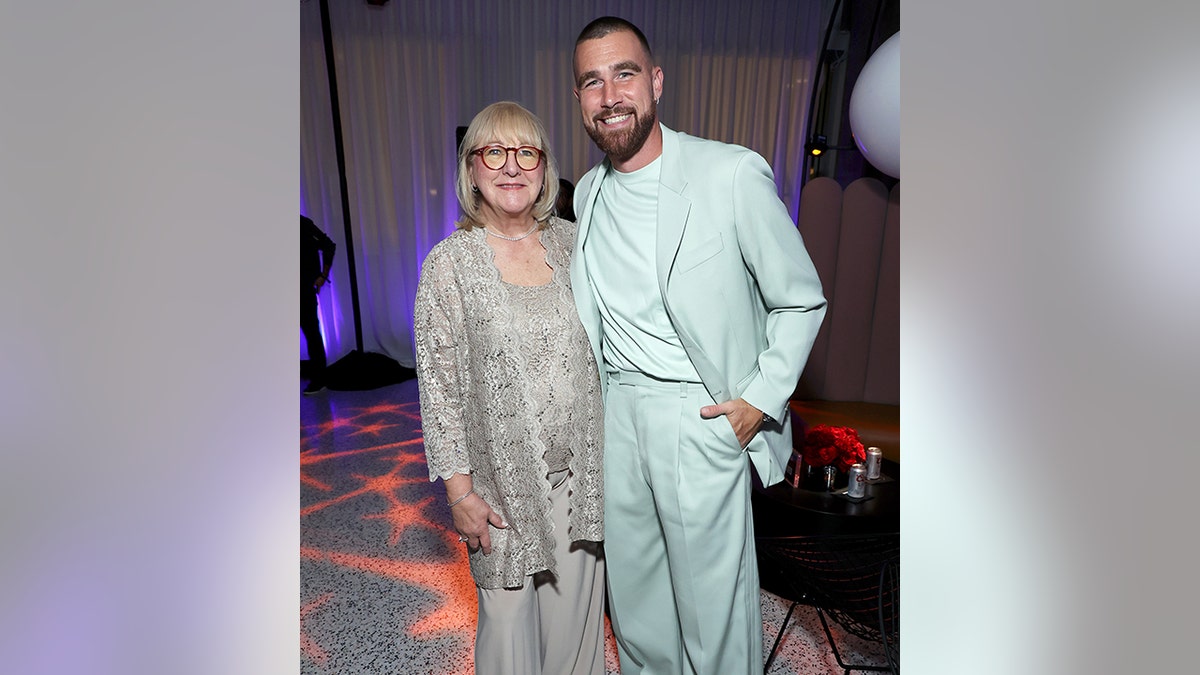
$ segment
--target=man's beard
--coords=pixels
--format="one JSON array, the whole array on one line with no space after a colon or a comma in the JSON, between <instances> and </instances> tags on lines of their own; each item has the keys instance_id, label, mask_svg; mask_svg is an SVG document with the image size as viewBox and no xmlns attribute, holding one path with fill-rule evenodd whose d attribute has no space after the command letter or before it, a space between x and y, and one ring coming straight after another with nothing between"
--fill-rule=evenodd
<instances>
[{"instance_id":1,"label":"man's beard","mask_svg":"<svg viewBox=\"0 0 1200 675\"><path fill-rule=\"evenodd\" d=\"M631 109L618 109L611 112L615 114L633 113L635 121L634 125L626 130L618 132L611 132L605 131L603 121L593 119L593 125L585 127L587 132L595 143L612 161L623 162L633 157L641 148L653 129L656 122L656 110L652 102L649 113L644 117Z\"/></svg>"}]
</instances>

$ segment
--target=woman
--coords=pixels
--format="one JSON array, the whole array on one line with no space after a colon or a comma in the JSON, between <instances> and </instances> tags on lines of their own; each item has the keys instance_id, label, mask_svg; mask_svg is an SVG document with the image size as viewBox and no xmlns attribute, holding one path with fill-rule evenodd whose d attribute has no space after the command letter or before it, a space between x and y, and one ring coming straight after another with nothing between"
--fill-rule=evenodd
<instances>
[{"instance_id":1,"label":"woman","mask_svg":"<svg viewBox=\"0 0 1200 675\"><path fill-rule=\"evenodd\" d=\"M456 231L433 248L423 264L415 306L416 361L426 450L431 480L443 479L455 529L466 545L479 606L475 654L477 674L604 674L604 569L598 546L603 537L601 400L597 368L573 302L568 274L575 225L553 216L559 178L543 126L533 114L513 102L499 102L482 109L468 127L457 156L457 195L464 214Z\"/></svg>"}]
</instances>

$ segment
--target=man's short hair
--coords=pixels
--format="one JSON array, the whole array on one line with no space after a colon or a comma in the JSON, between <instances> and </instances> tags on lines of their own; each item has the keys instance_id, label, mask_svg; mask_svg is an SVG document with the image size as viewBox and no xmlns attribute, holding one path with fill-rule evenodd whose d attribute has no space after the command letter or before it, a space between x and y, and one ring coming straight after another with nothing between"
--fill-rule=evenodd
<instances>
[{"instance_id":1,"label":"man's short hair","mask_svg":"<svg viewBox=\"0 0 1200 675\"><path fill-rule=\"evenodd\" d=\"M618 31L627 31L634 34L645 51L649 59L653 64L653 55L647 39L641 30L627 20L612 16L605 16L596 19L589 23L580 33L575 43L576 47L584 41L601 38Z\"/></svg>"}]
</instances>

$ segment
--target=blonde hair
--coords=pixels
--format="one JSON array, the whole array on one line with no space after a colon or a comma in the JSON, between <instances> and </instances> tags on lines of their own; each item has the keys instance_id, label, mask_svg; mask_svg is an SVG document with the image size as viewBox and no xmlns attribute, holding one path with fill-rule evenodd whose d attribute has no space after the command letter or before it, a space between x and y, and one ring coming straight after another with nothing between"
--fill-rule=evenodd
<instances>
[{"instance_id":1,"label":"blonde hair","mask_svg":"<svg viewBox=\"0 0 1200 675\"><path fill-rule=\"evenodd\" d=\"M540 120L532 113L515 102L501 101L487 106L474 117L465 134L458 150L456 176L456 194L464 215L455 225L459 228L469 230L476 226L482 226L479 207L480 195L472 190L469 168L471 160L471 151L487 143L499 142L535 146L543 152L543 171L542 189L534 205L532 215L541 228L553 214L559 188L559 175L555 158L549 147L548 136Z\"/></svg>"}]
</instances>

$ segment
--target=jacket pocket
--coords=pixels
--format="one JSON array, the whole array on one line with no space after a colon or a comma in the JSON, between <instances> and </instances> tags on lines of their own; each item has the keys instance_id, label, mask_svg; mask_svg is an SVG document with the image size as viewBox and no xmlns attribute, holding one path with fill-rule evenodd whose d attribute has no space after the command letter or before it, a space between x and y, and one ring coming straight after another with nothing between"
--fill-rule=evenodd
<instances>
[{"instance_id":1,"label":"jacket pocket","mask_svg":"<svg viewBox=\"0 0 1200 675\"><path fill-rule=\"evenodd\" d=\"M676 259L676 273L685 273L696 268L717 255L723 250L723 241L720 232L695 246L680 250Z\"/></svg>"}]
</instances>

